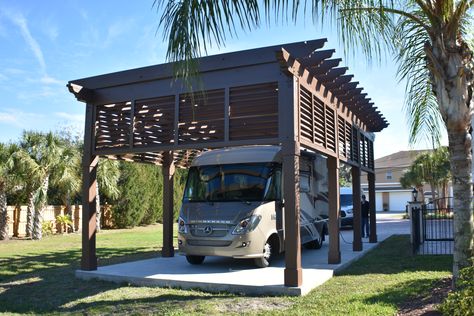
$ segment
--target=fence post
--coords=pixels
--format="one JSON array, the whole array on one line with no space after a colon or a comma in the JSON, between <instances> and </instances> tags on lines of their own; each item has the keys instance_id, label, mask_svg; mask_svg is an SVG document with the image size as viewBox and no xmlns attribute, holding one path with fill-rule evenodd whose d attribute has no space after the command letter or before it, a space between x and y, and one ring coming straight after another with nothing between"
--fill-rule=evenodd
<instances>
[{"instance_id":1,"label":"fence post","mask_svg":"<svg viewBox=\"0 0 474 316\"><path fill-rule=\"evenodd\" d=\"M421 241L420 239L421 227L420 227L422 223L421 218L421 208L422 204L421 202L413 201L414 202L409 202L408 208L410 216L411 224L411 232L410 241L412 244L413 253L415 254L418 250Z\"/></svg>"}]
</instances>

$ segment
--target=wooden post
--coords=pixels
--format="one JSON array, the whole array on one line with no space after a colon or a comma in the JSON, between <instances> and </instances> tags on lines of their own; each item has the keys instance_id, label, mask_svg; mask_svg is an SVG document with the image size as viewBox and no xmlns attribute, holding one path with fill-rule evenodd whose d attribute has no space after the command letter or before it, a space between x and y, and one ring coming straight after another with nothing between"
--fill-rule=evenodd
<instances>
[{"instance_id":1,"label":"wooden post","mask_svg":"<svg viewBox=\"0 0 474 316\"><path fill-rule=\"evenodd\" d=\"M163 226L163 238L162 257L174 257L173 234L173 208L173 198L174 192L173 188L174 184L174 178L175 168L173 160L173 152L164 152L163 157Z\"/></svg>"},{"instance_id":2,"label":"wooden post","mask_svg":"<svg viewBox=\"0 0 474 316\"><path fill-rule=\"evenodd\" d=\"M361 173L359 167L354 166L351 168L352 178L352 187L353 209L353 251L362 251L363 247L362 245L361 232L361 190L360 179Z\"/></svg>"},{"instance_id":3,"label":"wooden post","mask_svg":"<svg viewBox=\"0 0 474 316\"><path fill-rule=\"evenodd\" d=\"M369 196L369 209L370 233L369 242L372 243L377 243L376 219L376 205L375 182L375 174L370 172L367 175L368 182Z\"/></svg>"},{"instance_id":4,"label":"wooden post","mask_svg":"<svg viewBox=\"0 0 474 316\"><path fill-rule=\"evenodd\" d=\"M283 150L283 170L284 210L285 244L285 261L284 280L285 286L292 286L296 287L301 286L302 282L300 228L300 221L299 176L299 158L300 154L298 145L296 142L292 148L284 146Z\"/></svg>"},{"instance_id":5,"label":"wooden post","mask_svg":"<svg viewBox=\"0 0 474 316\"><path fill-rule=\"evenodd\" d=\"M337 158L329 156L327 159L328 177L328 189L329 211L329 241L328 264L337 264L341 262L340 243L339 230L340 214L339 179L339 161Z\"/></svg>"},{"instance_id":6,"label":"wooden post","mask_svg":"<svg viewBox=\"0 0 474 316\"><path fill-rule=\"evenodd\" d=\"M278 86L279 137L282 144L283 174L283 187L284 213L283 219L284 235L285 260L284 281L285 286L297 287L302 285L301 252L299 219L299 162L300 150L298 138L299 132L299 85L296 78L282 73Z\"/></svg>"},{"instance_id":7,"label":"wooden post","mask_svg":"<svg viewBox=\"0 0 474 316\"><path fill-rule=\"evenodd\" d=\"M94 133L94 105L88 103L86 106L85 131L84 136L83 169L83 174L82 221L82 247L81 270L97 270L96 241L96 203L97 169L98 157L92 154Z\"/></svg>"}]
</instances>

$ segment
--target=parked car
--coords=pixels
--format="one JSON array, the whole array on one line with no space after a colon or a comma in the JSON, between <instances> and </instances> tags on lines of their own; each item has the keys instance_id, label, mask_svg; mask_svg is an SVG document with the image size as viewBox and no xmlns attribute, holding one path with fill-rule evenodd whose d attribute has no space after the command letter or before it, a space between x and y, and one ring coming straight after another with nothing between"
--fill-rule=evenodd
<instances>
[{"instance_id":1,"label":"parked car","mask_svg":"<svg viewBox=\"0 0 474 316\"><path fill-rule=\"evenodd\" d=\"M353 205L352 188L348 187L341 187L340 190L340 226L343 227L348 226L353 227Z\"/></svg>"}]
</instances>

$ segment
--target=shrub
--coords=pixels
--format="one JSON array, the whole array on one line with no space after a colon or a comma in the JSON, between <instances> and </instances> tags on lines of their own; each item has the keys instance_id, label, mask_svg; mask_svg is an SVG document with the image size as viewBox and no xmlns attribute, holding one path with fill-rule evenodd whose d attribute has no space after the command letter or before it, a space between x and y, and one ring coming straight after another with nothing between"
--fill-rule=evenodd
<instances>
[{"instance_id":1,"label":"shrub","mask_svg":"<svg viewBox=\"0 0 474 316\"><path fill-rule=\"evenodd\" d=\"M456 290L450 293L444 302L440 305L439 309L444 315L461 316L465 316L474 315L474 265L460 270L460 275L457 284Z\"/></svg>"},{"instance_id":2,"label":"shrub","mask_svg":"<svg viewBox=\"0 0 474 316\"><path fill-rule=\"evenodd\" d=\"M135 163L121 163L121 176L118 184L120 192L120 196L114 203L112 210L113 221L116 227L120 228L131 227L142 224L148 224L161 222L163 213L162 206L163 181L162 168L159 166ZM182 196L186 179L187 170L177 169L175 173L174 182L174 190L173 194L174 200L174 218L176 218L180 208Z\"/></svg>"},{"instance_id":3,"label":"shrub","mask_svg":"<svg viewBox=\"0 0 474 316\"><path fill-rule=\"evenodd\" d=\"M56 218L56 223L60 225L61 232L66 233L68 232L68 227L72 227L73 223L69 215L58 215Z\"/></svg>"},{"instance_id":4,"label":"shrub","mask_svg":"<svg viewBox=\"0 0 474 316\"><path fill-rule=\"evenodd\" d=\"M42 234L48 236L53 234L53 229L54 225L52 221L46 221L42 222Z\"/></svg>"}]
</instances>

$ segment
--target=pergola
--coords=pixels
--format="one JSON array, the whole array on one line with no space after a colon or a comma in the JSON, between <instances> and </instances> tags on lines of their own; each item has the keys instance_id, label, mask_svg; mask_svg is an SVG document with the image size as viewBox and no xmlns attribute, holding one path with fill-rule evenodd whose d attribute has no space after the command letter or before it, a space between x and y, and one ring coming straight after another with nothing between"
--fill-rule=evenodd
<instances>
[{"instance_id":1,"label":"pergola","mask_svg":"<svg viewBox=\"0 0 474 316\"><path fill-rule=\"evenodd\" d=\"M216 148L247 145L281 145L283 154L283 166L285 249L285 267L284 278L286 286L300 286L302 282L299 221L299 158L302 148L321 153L327 157L329 188L329 244L328 263L338 264L341 260L339 234L339 163L343 162L352 166L354 209L354 251L362 250L361 232L360 187L361 170L368 174L371 228L370 242L377 242L375 219L375 187L373 145L373 132L378 132L389 125L350 73L346 75L347 67L338 67L342 59L332 58L335 50L323 49L326 39L311 40L200 58L198 62L199 76L197 80L203 91L193 92L173 76L173 64L169 63L70 81L68 87L78 100L86 103L86 112L83 163L83 221L81 270L97 270L95 205L96 201L96 169L99 156L130 161L162 165L164 178L163 207L163 240L162 257L174 256L173 237L173 176L175 166L187 168L198 151Z\"/></svg>"}]
</instances>

